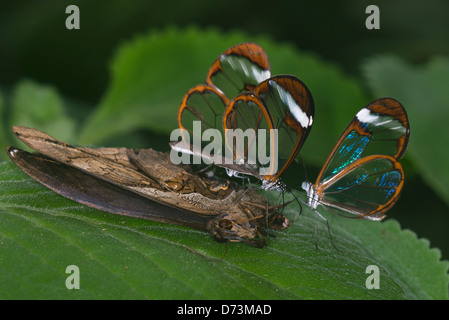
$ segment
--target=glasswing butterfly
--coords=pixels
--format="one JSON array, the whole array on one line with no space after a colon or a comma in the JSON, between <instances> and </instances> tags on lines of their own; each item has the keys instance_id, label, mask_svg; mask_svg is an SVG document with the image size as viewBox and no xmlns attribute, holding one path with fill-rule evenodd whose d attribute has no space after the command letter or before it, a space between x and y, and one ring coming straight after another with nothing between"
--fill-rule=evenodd
<instances>
[{"instance_id":1,"label":"glasswing butterfly","mask_svg":"<svg viewBox=\"0 0 449 320\"><path fill-rule=\"evenodd\" d=\"M373 101L359 111L347 127L337 142L323 166L314 184L303 181L302 188L306 191L308 200L307 205L311 207L319 217L327 221L317 210L317 206L321 205L337 213L349 213L358 218L363 218L376 221L382 220L386 217L385 212L395 204L401 192L404 182L404 172L402 166L398 160L403 157L406 150L410 134L409 122L405 109L397 100L390 98L382 98Z\"/></svg>"},{"instance_id":2,"label":"glasswing butterfly","mask_svg":"<svg viewBox=\"0 0 449 320\"><path fill-rule=\"evenodd\" d=\"M294 160L312 127L314 114L314 105L311 93L302 81L291 75L281 75L271 77L268 57L261 47L252 43L243 43L230 48L220 55L210 68L205 85L199 85L191 89L184 97L178 113L179 128L199 141L203 141L193 129L193 122L198 119L201 123L201 134L208 129L218 129L225 138L224 144L213 157L202 152L205 145L195 149L190 143L190 138L181 143L171 143L173 150L192 154L204 159L206 163L212 163L225 168L229 176L238 176L247 175L256 177L262 181L262 189L284 192L286 187L279 178ZM229 135L230 132L246 132L251 128L256 135L248 136L248 144L242 149L235 148L235 135ZM268 149L271 155L264 158L264 163L259 155L265 154ZM287 160L278 164L278 155ZM248 156L256 152L256 158Z\"/></svg>"}]
</instances>

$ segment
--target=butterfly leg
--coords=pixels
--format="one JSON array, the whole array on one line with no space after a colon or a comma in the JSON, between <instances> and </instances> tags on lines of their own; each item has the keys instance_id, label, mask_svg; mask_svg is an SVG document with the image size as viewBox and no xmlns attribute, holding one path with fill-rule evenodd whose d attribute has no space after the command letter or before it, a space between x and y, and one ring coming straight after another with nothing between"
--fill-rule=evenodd
<instances>
[{"instance_id":1,"label":"butterfly leg","mask_svg":"<svg viewBox=\"0 0 449 320\"><path fill-rule=\"evenodd\" d=\"M269 222L268 224L269 208L269 199L268 192L269 191L265 190L266 202L266 223L267 229L269 224Z\"/></svg>"},{"instance_id":2,"label":"butterfly leg","mask_svg":"<svg viewBox=\"0 0 449 320\"><path fill-rule=\"evenodd\" d=\"M291 193L293 196L296 202L299 204L300 208L299 212L298 213L293 220L294 223L298 217L302 214L302 210L303 210L302 204L307 205L307 203L305 203L302 199L298 197L292 192Z\"/></svg>"},{"instance_id":3,"label":"butterfly leg","mask_svg":"<svg viewBox=\"0 0 449 320\"><path fill-rule=\"evenodd\" d=\"M206 171L213 166L211 165L213 164L208 164L210 165L206 165L203 169L202 167L201 169L196 171L195 173L202 173Z\"/></svg>"},{"instance_id":4,"label":"butterfly leg","mask_svg":"<svg viewBox=\"0 0 449 320\"><path fill-rule=\"evenodd\" d=\"M251 185L249 177L246 177L246 179L248 180L249 187L245 189L245 190L238 199L235 200L234 203L238 203L243 197L247 192L253 188L253 186ZM242 179L242 182L245 178L245 177L241 176L242 177L238 177ZM244 186L243 182L242 185Z\"/></svg>"},{"instance_id":5,"label":"butterfly leg","mask_svg":"<svg viewBox=\"0 0 449 320\"><path fill-rule=\"evenodd\" d=\"M315 217L314 230L314 239L316 250L318 250L317 239L317 219L318 215L316 213Z\"/></svg>"},{"instance_id":6,"label":"butterfly leg","mask_svg":"<svg viewBox=\"0 0 449 320\"><path fill-rule=\"evenodd\" d=\"M328 232L330 239L331 243L335 250L341 253L342 253L336 246L333 240L333 238L331 232L329 223L327 219L323 216L315 209L314 211L316 214L316 216L318 216L325 221L327 226ZM318 250L317 243L317 226L316 222L317 220L315 217L315 245Z\"/></svg>"}]
</instances>

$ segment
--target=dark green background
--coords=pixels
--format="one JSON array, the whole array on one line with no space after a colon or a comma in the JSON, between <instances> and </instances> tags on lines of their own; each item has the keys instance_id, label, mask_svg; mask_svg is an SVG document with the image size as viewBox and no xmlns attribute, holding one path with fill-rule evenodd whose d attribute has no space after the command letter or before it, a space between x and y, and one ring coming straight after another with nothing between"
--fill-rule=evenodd
<instances>
[{"instance_id":1,"label":"dark green background","mask_svg":"<svg viewBox=\"0 0 449 320\"><path fill-rule=\"evenodd\" d=\"M82 118L88 114L90 106L96 106L105 92L108 82L110 62L120 44L150 30L161 30L171 26L182 28L194 25L202 29L212 27L224 32L239 30L255 36L265 36L279 42L290 43L300 50L313 53L325 60L336 64L346 73L360 79L360 84L364 85L360 67L364 60L377 54L392 53L411 63L420 64L426 62L430 57L449 54L449 18L449 1L396 0L392 1L260 1L254 2L237 0L219 1L147 1L143 0L127 1L77 1L33 0L35 1L2 2L0 12L0 86L6 92L22 79L27 78L54 85L65 98L79 102L79 110L73 115ZM403 228L411 228L421 237L430 239L432 247L440 248L445 259L449 259L449 211L447 206L417 174L409 174L407 178L403 194L393 213ZM381 14L381 30L367 30L365 26L365 8L371 4L378 4ZM65 8L70 4L78 5L81 12L81 30L67 30L65 26ZM176 70L166 70L174 74ZM363 106L354 106L355 110Z\"/></svg>"}]
</instances>

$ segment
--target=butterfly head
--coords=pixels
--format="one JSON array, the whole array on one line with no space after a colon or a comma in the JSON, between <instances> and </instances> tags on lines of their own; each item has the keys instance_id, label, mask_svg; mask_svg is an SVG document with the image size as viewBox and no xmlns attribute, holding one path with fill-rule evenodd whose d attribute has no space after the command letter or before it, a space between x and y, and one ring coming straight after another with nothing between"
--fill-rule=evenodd
<instances>
[{"instance_id":1,"label":"butterfly head","mask_svg":"<svg viewBox=\"0 0 449 320\"><path fill-rule=\"evenodd\" d=\"M275 190L278 192L282 193L286 191L287 187L279 178L275 180L274 181L270 179L266 179L262 180L262 185L261 189L268 191Z\"/></svg>"},{"instance_id":2,"label":"butterfly head","mask_svg":"<svg viewBox=\"0 0 449 320\"><path fill-rule=\"evenodd\" d=\"M259 237L258 224L257 222L244 216L240 214L227 213L222 215L219 219L214 222L212 227L215 238L219 242L224 242L228 241L233 242L243 242L256 247L262 247L266 245L264 239Z\"/></svg>"}]
</instances>

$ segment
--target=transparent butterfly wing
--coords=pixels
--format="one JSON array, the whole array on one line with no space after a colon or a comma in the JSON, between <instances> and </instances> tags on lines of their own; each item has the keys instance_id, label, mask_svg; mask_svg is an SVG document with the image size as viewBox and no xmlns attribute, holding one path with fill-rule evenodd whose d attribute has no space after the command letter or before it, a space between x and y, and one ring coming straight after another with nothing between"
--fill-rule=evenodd
<instances>
[{"instance_id":1,"label":"transparent butterfly wing","mask_svg":"<svg viewBox=\"0 0 449 320\"><path fill-rule=\"evenodd\" d=\"M401 164L397 161L404 155L408 142L410 133L409 122L404 107L397 101L390 98L383 98L374 101L360 110L348 126L338 141L327 160L318 177L314 187L319 194L320 202L325 205L343 210L369 219L380 220L386 217L384 213L396 202L403 187L404 173Z\"/></svg>"},{"instance_id":2,"label":"transparent butterfly wing","mask_svg":"<svg viewBox=\"0 0 449 320\"><path fill-rule=\"evenodd\" d=\"M276 167L269 168L275 154L276 141L274 136L270 134L270 130L274 129L271 119L266 109L258 98L252 93L247 92L240 95L231 101L226 110L223 119L223 125L225 129L226 153L227 163L239 166L238 172L254 176L260 178L267 174L274 174L277 169ZM265 175L263 168L267 169Z\"/></svg>"},{"instance_id":3,"label":"transparent butterfly wing","mask_svg":"<svg viewBox=\"0 0 449 320\"><path fill-rule=\"evenodd\" d=\"M206 85L199 85L187 91L189 92L184 97L178 113L178 125L180 129L184 129L183 136L189 145L193 141L200 141L201 145L196 147L205 147L201 144L207 143L201 140L205 130L210 129L218 129L222 135L223 134L222 125L222 115L225 108L229 101L223 93L214 87ZM186 137L187 133L189 136L188 140Z\"/></svg>"},{"instance_id":4,"label":"transparent butterfly wing","mask_svg":"<svg viewBox=\"0 0 449 320\"><path fill-rule=\"evenodd\" d=\"M257 95L267 109L274 127L278 133L278 143L280 147L278 148L279 166L280 169L276 178L280 176L296 157L308 135L312 127L314 116L314 104L312 96L306 85L296 77L287 75L273 77L260 84L255 90L255 95Z\"/></svg>"},{"instance_id":5,"label":"transparent butterfly wing","mask_svg":"<svg viewBox=\"0 0 449 320\"><path fill-rule=\"evenodd\" d=\"M229 129L246 131L251 128L257 132L256 138L248 148L257 146L258 158L255 164L257 168L268 169L263 171L263 178L275 181L288 167L295 158L311 129L314 115L314 104L310 92L303 82L293 76L283 75L269 78L257 86L253 93L243 94L237 97L227 106L224 116L224 128ZM232 149L234 160L243 164L252 163L248 153L240 153ZM230 145L230 139L226 136L226 146Z\"/></svg>"},{"instance_id":6,"label":"transparent butterfly wing","mask_svg":"<svg viewBox=\"0 0 449 320\"><path fill-rule=\"evenodd\" d=\"M231 100L240 93L246 91L251 91L260 83L270 77L270 67L268 57L264 51L259 45L252 43L243 43L230 48L220 55L209 70L207 77L207 84L218 88Z\"/></svg>"}]
</instances>

